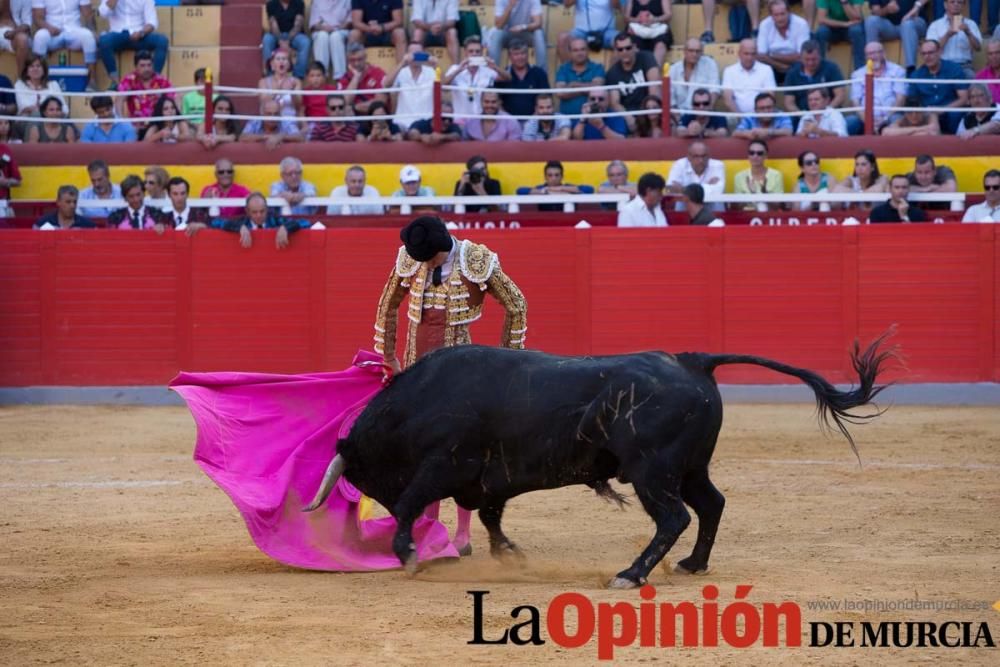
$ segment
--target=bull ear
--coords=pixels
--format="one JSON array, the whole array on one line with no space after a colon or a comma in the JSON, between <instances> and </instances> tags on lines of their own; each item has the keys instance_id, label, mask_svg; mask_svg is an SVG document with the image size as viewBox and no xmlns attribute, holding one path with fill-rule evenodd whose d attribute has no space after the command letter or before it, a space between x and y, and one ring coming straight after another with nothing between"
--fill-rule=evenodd
<instances>
[{"instance_id":1,"label":"bull ear","mask_svg":"<svg viewBox=\"0 0 1000 667\"><path fill-rule=\"evenodd\" d=\"M339 478L343 474L346 463L342 456L338 454L333 459L329 465L323 479L320 487L311 503L302 509L305 512L312 512L325 502Z\"/></svg>"}]
</instances>

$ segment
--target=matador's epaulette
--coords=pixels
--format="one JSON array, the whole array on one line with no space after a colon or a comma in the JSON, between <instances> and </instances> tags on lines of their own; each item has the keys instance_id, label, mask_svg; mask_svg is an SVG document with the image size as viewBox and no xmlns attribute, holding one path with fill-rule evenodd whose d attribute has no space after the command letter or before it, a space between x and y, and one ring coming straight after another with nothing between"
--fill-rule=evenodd
<instances>
[{"instance_id":1,"label":"matador's epaulette","mask_svg":"<svg viewBox=\"0 0 1000 667\"><path fill-rule=\"evenodd\" d=\"M485 284L499 265L499 260L496 254L484 245L471 242L467 240L462 240L459 250L459 267L462 273L468 280L481 285Z\"/></svg>"}]
</instances>

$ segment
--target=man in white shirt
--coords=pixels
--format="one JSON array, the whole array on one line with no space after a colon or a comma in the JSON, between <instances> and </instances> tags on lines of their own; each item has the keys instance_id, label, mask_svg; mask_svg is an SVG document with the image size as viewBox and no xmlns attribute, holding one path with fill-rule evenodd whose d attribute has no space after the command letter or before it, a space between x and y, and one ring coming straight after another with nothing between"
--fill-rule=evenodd
<instances>
[{"instance_id":1,"label":"man in white shirt","mask_svg":"<svg viewBox=\"0 0 1000 667\"><path fill-rule=\"evenodd\" d=\"M985 173L984 180L985 201L979 204L971 206L966 212L963 218L963 223L1000 223L1000 170L992 169Z\"/></svg>"},{"instance_id":2,"label":"man in white shirt","mask_svg":"<svg viewBox=\"0 0 1000 667\"><path fill-rule=\"evenodd\" d=\"M830 105L831 101L830 88L824 87L819 87L810 91L807 96L808 108L812 113L801 117L796 134L802 136L810 138L818 138L828 136L846 137L848 135L846 121L842 113Z\"/></svg>"},{"instance_id":3,"label":"man in white shirt","mask_svg":"<svg viewBox=\"0 0 1000 667\"><path fill-rule=\"evenodd\" d=\"M806 20L799 16L791 14L786 0L771 0L768 7L770 15L760 23L757 41L758 60L769 65L777 72L784 74L799 58L802 44L810 38L810 27Z\"/></svg>"},{"instance_id":4,"label":"man in white shirt","mask_svg":"<svg viewBox=\"0 0 1000 667\"><path fill-rule=\"evenodd\" d=\"M330 194L330 197L377 197L381 196L378 190L372 186L366 184L366 173L363 167L356 165L349 167L345 175L345 185L335 187ZM326 215L382 215L383 207L379 204L332 204L327 208Z\"/></svg>"},{"instance_id":5,"label":"man in white shirt","mask_svg":"<svg viewBox=\"0 0 1000 667\"><path fill-rule=\"evenodd\" d=\"M412 41L427 47L433 46L446 48L450 60L454 63L459 61L459 45L457 28L458 18L458 0L413 0L413 5L410 17L410 25L412 32Z\"/></svg>"},{"instance_id":6,"label":"man in white shirt","mask_svg":"<svg viewBox=\"0 0 1000 667\"><path fill-rule=\"evenodd\" d=\"M536 64L547 72L546 41L543 26L543 13L540 0L497 0L495 7L494 29L489 32L488 43L488 55L496 62L500 61L503 48L508 47L511 39L518 37L533 44Z\"/></svg>"},{"instance_id":7,"label":"man in white shirt","mask_svg":"<svg viewBox=\"0 0 1000 667\"><path fill-rule=\"evenodd\" d=\"M945 15L931 23L928 27L925 39L938 41L942 50L941 58L946 60L950 60L958 64L965 70L968 77L972 78L976 75L972 67L973 51L979 51L982 47L982 36L977 22L963 15L965 0L944 0Z\"/></svg>"},{"instance_id":8,"label":"man in white shirt","mask_svg":"<svg viewBox=\"0 0 1000 667\"><path fill-rule=\"evenodd\" d=\"M433 86L435 79L436 58L425 53L421 44L411 43L403 59L386 77L383 85L387 88L399 87L400 91L392 94L395 99L395 115L393 119L404 133L410 125L419 120L431 117L433 113Z\"/></svg>"},{"instance_id":9,"label":"man in white shirt","mask_svg":"<svg viewBox=\"0 0 1000 667\"><path fill-rule=\"evenodd\" d=\"M97 44L101 59L113 85L117 85L119 78L116 56L118 52L126 50L138 51L143 50L153 53L153 69L161 75L166 62L169 42L166 35L154 31L158 28L158 19L154 0L102 0L97 13L109 21L109 31L102 34Z\"/></svg>"},{"instance_id":10,"label":"man in white shirt","mask_svg":"<svg viewBox=\"0 0 1000 667\"><path fill-rule=\"evenodd\" d=\"M452 106L456 115L455 122L462 126L466 120L465 116L482 114L481 99L482 91L472 89L492 87L500 72L494 60L483 55L483 46L479 37L472 35L467 38L463 46L465 57L460 63L452 65L445 74L442 81L443 85L451 85L462 90L452 90Z\"/></svg>"},{"instance_id":11,"label":"man in white shirt","mask_svg":"<svg viewBox=\"0 0 1000 667\"><path fill-rule=\"evenodd\" d=\"M619 211L617 226L621 228L628 227L667 227L668 223L663 213L661 204L664 194L665 182L662 176L651 171L641 176L637 184L637 195Z\"/></svg>"},{"instance_id":12,"label":"man in white shirt","mask_svg":"<svg viewBox=\"0 0 1000 667\"><path fill-rule=\"evenodd\" d=\"M692 99L694 92L708 84L707 88L711 95L711 106L713 107L719 95L718 87L720 80L719 68L715 60L710 56L704 55L704 45L698 38L689 38L684 45L683 57L669 66L669 77L672 82L683 82L691 85L671 85L671 109L692 110Z\"/></svg>"},{"instance_id":13,"label":"man in white shirt","mask_svg":"<svg viewBox=\"0 0 1000 667\"><path fill-rule=\"evenodd\" d=\"M32 13L31 0L8 0L8 2L0 3L0 51L7 51L15 54L16 64L15 72L19 75L23 72L30 52L31 44Z\"/></svg>"},{"instance_id":14,"label":"man in white shirt","mask_svg":"<svg viewBox=\"0 0 1000 667\"><path fill-rule=\"evenodd\" d=\"M880 128L888 124L900 114L891 112L887 107L903 107L906 96L906 71L901 66L886 59L883 45L877 41L867 43L864 50L865 59L873 61L873 97L875 129L877 134ZM863 107L865 103L865 86L866 66L855 70L851 76L851 98L853 105ZM863 123L858 116L853 116L848 124L850 134L854 135L863 133Z\"/></svg>"},{"instance_id":15,"label":"man in white shirt","mask_svg":"<svg viewBox=\"0 0 1000 667\"><path fill-rule=\"evenodd\" d=\"M97 41L91 30L85 27L93 24L93 12L90 0L32 0L32 13L34 24L39 27L35 34L32 47L35 54L44 58L51 51L63 49L82 51L85 64L87 65L89 82L94 80L97 55Z\"/></svg>"},{"instance_id":16,"label":"man in white shirt","mask_svg":"<svg viewBox=\"0 0 1000 667\"><path fill-rule=\"evenodd\" d=\"M721 160L711 159L707 144L701 141L695 141L689 145L687 157L675 161L671 168L666 181L669 192L680 195L686 185L696 183L702 186L706 195L723 193L726 180L725 165ZM723 204L717 203L712 205L713 210L723 210ZM678 201L675 205L675 210L683 210L682 202Z\"/></svg>"},{"instance_id":17,"label":"man in white shirt","mask_svg":"<svg viewBox=\"0 0 1000 667\"><path fill-rule=\"evenodd\" d=\"M745 39L740 42L738 49L739 61L725 68L722 79L723 90L722 95L727 110L742 114L752 114L755 109L754 100L760 92L773 92L776 85L773 69L768 65L757 60L757 45L753 39Z\"/></svg>"}]
</instances>

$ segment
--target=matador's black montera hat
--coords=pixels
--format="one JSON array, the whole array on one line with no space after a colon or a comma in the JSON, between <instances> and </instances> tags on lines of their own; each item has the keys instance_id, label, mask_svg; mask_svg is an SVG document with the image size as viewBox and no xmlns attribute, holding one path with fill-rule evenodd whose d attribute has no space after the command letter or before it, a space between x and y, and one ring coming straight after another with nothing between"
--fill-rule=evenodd
<instances>
[{"instance_id":1,"label":"matador's black montera hat","mask_svg":"<svg viewBox=\"0 0 1000 667\"><path fill-rule=\"evenodd\" d=\"M422 216L415 219L400 231L400 238L405 246L406 251L415 261L424 262L430 260L441 251L450 251L453 243L451 235L444 222L438 216Z\"/></svg>"}]
</instances>

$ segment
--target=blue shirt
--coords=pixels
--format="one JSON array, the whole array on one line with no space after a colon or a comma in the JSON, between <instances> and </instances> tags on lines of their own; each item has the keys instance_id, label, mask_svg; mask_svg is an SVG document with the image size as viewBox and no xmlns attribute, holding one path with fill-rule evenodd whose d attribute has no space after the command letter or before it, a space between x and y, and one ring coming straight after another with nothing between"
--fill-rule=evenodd
<instances>
[{"instance_id":1,"label":"blue shirt","mask_svg":"<svg viewBox=\"0 0 1000 667\"><path fill-rule=\"evenodd\" d=\"M706 129L728 129L727 121L724 117L718 116L707 117ZM686 127L694 120L699 117L697 114L683 114L680 119L679 123L681 127Z\"/></svg>"},{"instance_id":2,"label":"blue shirt","mask_svg":"<svg viewBox=\"0 0 1000 667\"><path fill-rule=\"evenodd\" d=\"M85 213L87 217L100 217L107 218L111 213L113 208L93 208L80 206L81 210ZM93 187L89 187L80 191L78 201L91 200L101 200L94 191ZM116 184L111 184L111 195L108 199L123 199L120 186Z\"/></svg>"},{"instance_id":3,"label":"blue shirt","mask_svg":"<svg viewBox=\"0 0 1000 667\"><path fill-rule=\"evenodd\" d=\"M958 98L957 90L968 90L969 84L937 83L909 83L908 88L908 94L918 96L925 107L944 106L949 104ZM925 65L913 71L908 78L913 79L967 79L962 67L956 63L946 60L941 60L941 67L936 75L931 74Z\"/></svg>"},{"instance_id":4,"label":"blue shirt","mask_svg":"<svg viewBox=\"0 0 1000 667\"><path fill-rule=\"evenodd\" d=\"M604 124L612 130L623 136L628 136L628 130L626 122L621 116L609 116L603 118ZM601 132L591 124L587 123L584 128L583 140L603 140L605 138ZM574 128L577 123L582 121L574 120Z\"/></svg>"},{"instance_id":5,"label":"blue shirt","mask_svg":"<svg viewBox=\"0 0 1000 667\"><path fill-rule=\"evenodd\" d=\"M137 133L134 127L130 123L120 122L114 122L109 132L105 132L101 125L96 123L86 125L82 133L80 141L86 143L114 143L135 142L137 139Z\"/></svg>"},{"instance_id":6,"label":"blue shirt","mask_svg":"<svg viewBox=\"0 0 1000 667\"><path fill-rule=\"evenodd\" d=\"M556 81L569 84L578 83L589 83L598 78L603 79L606 75L604 66L588 59L586 67L582 73L577 73L570 62L563 63L558 69L556 75ZM587 93L581 93L580 95L571 99L560 100L559 111L565 114L580 114L583 105L587 100Z\"/></svg>"},{"instance_id":7,"label":"blue shirt","mask_svg":"<svg viewBox=\"0 0 1000 667\"><path fill-rule=\"evenodd\" d=\"M793 63L786 74L784 84L786 86L800 86L805 85L814 86L821 83L840 81L844 80L844 76L839 66L830 60L822 59L816 73L811 76L804 73L801 61ZM796 106L803 111L808 110L807 96L809 92L808 88L794 91ZM829 88L832 97L835 88Z\"/></svg>"},{"instance_id":8,"label":"blue shirt","mask_svg":"<svg viewBox=\"0 0 1000 667\"><path fill-rule=\"evenodd\" d=\"M7 105L16 105L16 94L10 90L6 92L0 92L0 104ZM4 75L0 75L0 88L5 89L13 89L14 85L9 78Z\"/></svg>"},{"instance_id":9,"label":"blue shirt","mask_svg":"<svg viewBox=\"0 0 1000 667\"><path fill-rule=\"evenodd\" d=\"M743 116L734 131L756 129L762 127L759 117L753 116ZM791 119L787 116L770 117L772 122L771 128L775 129L786 129L793 130Z\"/></svg>"}]
</instances>

